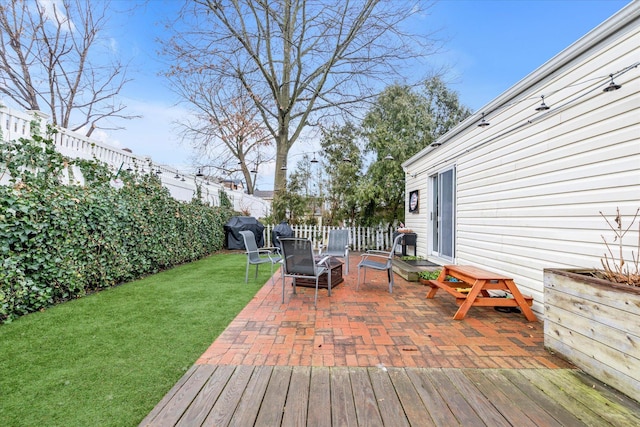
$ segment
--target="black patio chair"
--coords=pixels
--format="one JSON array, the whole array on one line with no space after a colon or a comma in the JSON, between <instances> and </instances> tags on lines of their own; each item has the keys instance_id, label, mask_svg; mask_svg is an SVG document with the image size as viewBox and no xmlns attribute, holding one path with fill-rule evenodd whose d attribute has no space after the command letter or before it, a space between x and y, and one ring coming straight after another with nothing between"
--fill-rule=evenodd
<instances>
[{"instance_id":1,"label":"black patio chair","mask_svg":"<svg viewBox=\"0 0 640 427\"><path fill-rule=\"evenodd\" d=\"M319 277L323 274L327 273L328 296L331 296L331 278L329 261L330 257L326 256L318 260L314 257L313 250L313 245L311 241L307 239L295 238L280 238L283 261L282 280L282 303L284 303L285 295L285 278L290 276L293 280L293 293L296 294L296 279L302 278L315 280L315 291L314 306L317 305L317 301L319 282Z\"/></svg>"}]
</instances>

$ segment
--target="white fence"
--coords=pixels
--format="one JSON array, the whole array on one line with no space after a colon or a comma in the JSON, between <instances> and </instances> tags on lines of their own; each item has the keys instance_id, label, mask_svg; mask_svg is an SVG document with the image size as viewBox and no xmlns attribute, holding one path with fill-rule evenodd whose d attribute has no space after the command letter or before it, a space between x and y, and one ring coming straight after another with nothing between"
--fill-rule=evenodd
<instances>
[{"instance_id":1,"label":"white fence","mask_svg":"<svg viewBox=\"0 0 640 427\"><path fill-rule=\"evenodd\" d=\"M197 184L201 187L202 200L216 206L220 206L219 191L224 190L233 204L234 210L247 213L252 216L258 218L265 217L271 213L271 204L263 199L249 195L241 191L228 189L217 183L210 183L205 178L189 174L182 174L175 168L154 163L150 157L137 155L132 153L86 137L81 134L65 129L58 129L58 133L54 135L54 142L57 150L62 154L70 158L95 159L108 165L112 170L129 169L137 173L157 173L162 183L176 200L190 201L196 193ZM0 110L0 125L2 132L2 140L7 141L30 137L30 124L36 115L42 118L43 123L47 116L38 112L21 112L3 106ZM74 176L81 176L80 171L74 171ZM6 176L0 183L6 183ZM44 129L47 124L41 123Z\"/></svg>"},{"instance_id":2,"label":"white fence","mask_svg":"<svg viewBox=\"0 0 640 427\"><path fill-rule=\"evenodd\" d=\"M349 241L352 251L359 252L363 252L368 249L389 250L391 247L393 239L393 230L388 227L346 227L349 231ZM330 230L342 228L341 227L325 226L302 226L292 225L294 237L311 239L316 249L319 245L328 243L328 235ZM265 225L264 238L265 246L272 246L272 231L275 225Z\"/></svg>"}]
</instances>

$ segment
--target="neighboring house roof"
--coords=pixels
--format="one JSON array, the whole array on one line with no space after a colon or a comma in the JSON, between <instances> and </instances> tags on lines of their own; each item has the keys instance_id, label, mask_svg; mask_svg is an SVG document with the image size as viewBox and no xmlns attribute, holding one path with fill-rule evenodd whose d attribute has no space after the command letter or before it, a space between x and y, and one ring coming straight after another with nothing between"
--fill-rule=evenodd
<instances>
[{"instance_id":1,"label":"neighboring house roof","mask_svg":"<svg viewBox=\"0 0 640 427\"><path fill-rule=\"evenodd\" d=\"M274 195L274 191L272 190L255 190L253 196L261 198L267 200L272 200Z\"/></svg>"}]
</instances>

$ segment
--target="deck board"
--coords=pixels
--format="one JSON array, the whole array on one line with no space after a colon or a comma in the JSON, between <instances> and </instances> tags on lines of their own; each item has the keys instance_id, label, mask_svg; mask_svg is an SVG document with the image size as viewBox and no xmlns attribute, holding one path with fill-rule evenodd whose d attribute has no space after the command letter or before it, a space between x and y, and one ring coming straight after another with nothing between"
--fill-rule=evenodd
<instances>
[{"instance_id":1,"label":"deck board","mask_svg":"<svg viewBox=\"0 0 640 427\"><path fill-rule=\"evenodd\" d=\"M517 370L506 370L499 370L511 383L517 386L530 400L534 402L546 412L552 416L563 426L586 427L586 424L579 420L564 407L557 404L557 402L538 388L528 380Z\"/></svg>"},{"instance_id":2,"label":"deck board","mask_svg":"<svg viewBox=\"0 0 640 427\"><path fill-rule=\"evenodd\" d=\"M483 426L487 425L494 426L509 425L500 414L496 410L497 417L493 420L494 424L488 424L483 420L491 420L490 413L490 409L494 409L489 401L487 401L477 389L468 384L468 379L462 375L460 370L438 369L426 371L436 388L440 393L444 399L454 415L458 420L459 424L465 426ZM480 402L482 405L473 404ZM455 377L455 373L461 374Z\"/></svg>"},{"instance_id":3,"label":"deck board","mask_svg":"<svg viewBox=\"0 0 640 427\"><path fill-rule=\"evenodd\" d=\"M551 381L545 371L531 370L520 370L519 372L560 405L566 408L569 412L573 414L584 423L591 426L605 426L610 425L596 413L592 411L589 407L584 405L563 386L559 386Z\"/></svg>"},{"instance_id":4,"label":"deck board","mask_svg":"<svg viewBox=\"0 0 640 427\"><path fill-rule=\"evenodd\" d=\"M369 374L382 419L385 426L396 427L408 427L409 423L402 410L402 405L394 388L386 368L368 368Z\"/></svg>"},{"instance_id":5,"label":"deck board","mask_svg":"<svg viewBox=\"0 0 640 427\"><path fill-rule=\"evenodd\" d=\"M309 394L310 376L311 368L306 366L296 366L292 368L291 382L288 391L286 405L284 409L282 427L297 427L305 424L307 419L307 414L309 399Z\"/></svg>"},{"instance_id":6,"label":"deck board","mask_svg":"<svg viewBox=\"0 0 640 427\"><path fill-rule=\"evenodd\" d=\"M220 366L212 374L194 399L191 404L181 417L179 421L176 425L180 427L188 427L194 425L201 425L204 421L214 405L228 380L234 371L233 366Z\"/></svg>"},{"instance_id":7,"label":"deck board","mask_svg":"<svg viewBox=\"0 0 640 427\"><path fill-rule=\"evenodd\" d=\"M487 426L504 427L510 427L511 425L486 396L479 391L477 387L468 377L464 375L464 371L457 369L453 370L447 369L441 369L438 374L446 375L455 386L459 394L463 397L473 410L475 414L471 414L469 410L464 410L464 407L457 412L460 417L464 412L468 418L474 415L479 417ZM462 425L471 425L464 421ZM470 419L473 424L477 421Z\"/></svg>"},{"instance_id":8,"label":"deck board","mask_svg":"<svg viewBox=\"0 0 640 427\"><path fill-rule=\"evenodd\" d=\"M359 425L367 425L371 427L382 427L383 424L375 395L367 370L360 368L349 368L353 394L357 418Z\"/></svg>"},{"instance_id":9,"label":"deck board","mask_svg":"<svg viewBox=\"0 0 640 427\"><path fill-rule=\"evenodd\" d=\"M331 369L331 391L332 425L348 427L351 426L357 426L357 418L350 378L349 377L349 369L345 367L337 367Z\"/></svg>"},{"instance_id":10,"label":"deck board","mask_svg":"<svg viewBox=\"0 0 640 427\"><path fill-rule=\"evenodd\" d=\"M408 422L413 426L422 426L426 427L435 425L420 396L415 385L407 374L405 369L399 368L388 368L390 378L398 396Z\"/></svg>"},{"instance_id":11,"label":"deck board","mask_svg":"<svg viewBox=\"0 0 640 427\"><path fill-rule=\"evenodd\" d=\"M228 425L237 407L251 377L253 371L252 366L238 366L229 380L229 385L223 389L214 405L203 424L215 426L222 425Z\"/></svg>"},{"instance_id":12,"label":"deck board","mask_svg":"<svg viewBox=\"0 0 640 427\"><path fill-rule=\"evenodd\" d=\"M640 426L640 404L629 399L571 369L511 369L336 367L200 365L190 369L176 385L142 422L140 426L254 426L392 426L427 425L446 426L454 425L493 426L582 426L586 425L611 426Z\"/></svg>"},{"instance_id":13,"label":"deck board","mask_svg":"<svg viewBox=\"0 0 640 427\"><path fill-rule=\"evenodd\" d=\"M457 425L458 421L451 411L445 400L440 394L424 370L412 369L406 371L422 400L434 425L440 427L447 427Z\"/></svg>"},{"instance_id":14,"label":"deck board","mask_svg":"<svg viewBox=\"0 0 640 427\"><path fill-rule=\"evenodd\" d=\"M253 425L256 418L273 369L273 366L256 366L248 383L244 393L233 416L229 424L231 426L243 427Z\"/></svg>"},{"instance_id":15,"label":"deck board","mask_svg":"<svg viewBox=\"0 0 640 427\"><path fill-rule=\"evenodd\" d=\"M330 376L330 368L326 367L313 367L311 374L311 381L309 389L309 405L307 425L311 427L322 427L331 425L331 419Z\"/></svg>"},{"instance_id":16,"label":"deck board","mask_svg":"<svg viewBox=\"0 0 640 427\"><path fill-rule=\"evenodd\" d=\"M288 367L276 366L271 376L261 404L257 419L256 420L256 425L273 426L281 425L283 411L286 400L287 391L291 376L292 369Z\"/></svg>"}]
</instances>

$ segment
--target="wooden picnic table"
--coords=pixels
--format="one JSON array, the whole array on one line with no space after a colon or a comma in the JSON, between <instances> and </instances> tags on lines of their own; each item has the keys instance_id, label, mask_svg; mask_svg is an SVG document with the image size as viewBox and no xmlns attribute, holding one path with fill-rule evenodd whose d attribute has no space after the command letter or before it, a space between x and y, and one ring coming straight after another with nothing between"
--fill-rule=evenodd
<instances>
[{"instance_id":1,"label":"wooden picnic table","mask_svg":"<svg viewBox=\"0 0 640 427\"><path fill-rule=\"evenodd\" d=\"M512 278L476 267L467 265L444 265L438 279L427 282L431 288L427 295L428 299L432 299L440 288L457 298L456 303L460 306L453 318L457 320L462 320L472 306L519 307L521 311L530 322L538 320L530 307L533 301L532 297L522 295L518 289ZM489 290L507 292L507 297L491 297ZM456 279L447 281L448 277Z\"/></svg>"}]
</instances>

